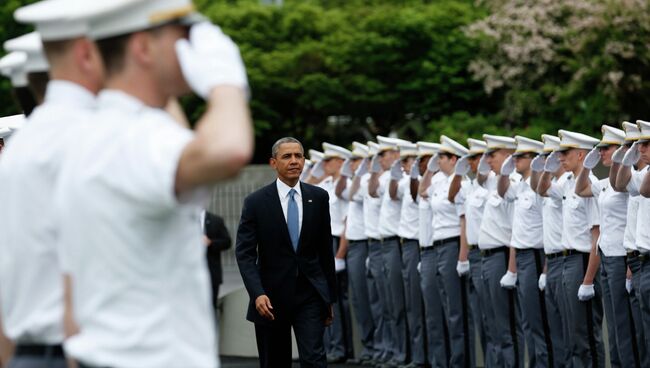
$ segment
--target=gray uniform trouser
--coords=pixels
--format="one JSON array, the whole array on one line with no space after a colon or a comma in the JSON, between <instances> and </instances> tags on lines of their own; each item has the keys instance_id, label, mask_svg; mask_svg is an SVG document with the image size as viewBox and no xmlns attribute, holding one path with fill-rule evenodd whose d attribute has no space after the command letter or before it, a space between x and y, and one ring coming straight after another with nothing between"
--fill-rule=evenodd
<instances>
[{"instance_id":1,"label":"gray uniform trouser","mask_svg":"<svg viewBox=\"0 0 650 368\"><path fill-rule=\"evenodd\" d=\"M493 344L494 351L487 353L486 367L490 368L495 367L524 367L524 349L523 334L518 313L516 291L502 288L500 284L501 279L507 270L510 249L504 246L494 249L482 250L482 276L486 293L490 301L485 307L488 324L487 329Z\"/></svg>"},{"instance_id":2,"label":"gray uniform trouser","mask_svg":"<svg viewBox=\"0 0 650 368\"><path fill-rule=\"evenodd\" d=\"M569 367L567 363L570 359L570 351L567 347L570 337L567 325L563 321L568 317L567 308L565 304L562 277L563 262L564 256L560 253L558 254L548 255L546 262L547 268L546 285L544 293L550 332L553 355L553 368Z\"/></svg>"},{"instance_id":3,"label":"gray uniform trouser","mask_svg":"<svg viewBox=\"0 0 650 368\"><path fill-rule=\"evenodd\" d=\"M387 282L382 253L381 248L381 241L374 239L369 239L368 244L368 258L369 258L367 279L368 283L370 306L375 328L374 336L373 340L374 344L375 354L374 358L380 360L386 360L392 357L390 335L389 325L390 319L390 315L388 307L389 299Z\"/></svg>"},{"instance_id":4,"label":"gray uniform trouser","mask_svg":"<svg viewBox=\"0 0 650 368\"><path fill-rule=\"evenodd\" d=\"M448 341L446 334L446 323L443 306L442 307L441 285L437 271L437 256L432 247L426 247L421 253L420 279L425 311L427 359L430 365L434 368L445 368L449 366Z\"/></svg>"},{"instance_id":5,"label":"gray uniform trouser","mask_svg":"<svg viewBox=\"0 0 650 368\"><path fill-rule=\"evenodd\" d=\"M402 275L404 284L405 296L405 304L407 316L411 361L417 364L425 364L424 327L424 318L422 306L422 293L420 287L420 276L417 270L417 265L420 261L419 244L418 240L406 239L402 239Z\"/></svg>"},{"instance_id":6,"label":"gray uniform trouser","mask_svg":"<svg viewBox=\"0 0 650 368\"><path fill-rule=\"evenodd\" d=\"M393 350L393 360L397 362L405 362L407 357L407 331L406 314L404 296L404 287L402 277L402 265L400 243L399 239L395 237L391 239L382 241L382 252L387 280L389 297L388 302L391 319L389 324L391 333L390 339Z\"/></svg>"},{"instance_id":7,"label":"gray uniform trouser","mask_svg":"<svg viewBox=\"0 0 650 368\"><path fill-rule=\"evenodd\" d=\"M633 287L630 296L630 304L632 312L633 324L634 329L632 335L636 337L636 341L639 352L641 367L650 367L650 346L648 333L650 330L645 329L642 312L640 287L641 287L641 261L638 256L638 252L628 252L628 256L626 258L626 263L632 273L632 281Z\"/></svg>"},{"instance_id":8,"label":"gray uniform trouser","mask_svg":"<svg viewBox=\"0 0 650 368\"><path fill-rule=\"evenodd\" d=\"M608 257L601 253L601 282L603 293L603 301L606 320L608 324L610 355L610 360L612 367L640 367L639 352L634 332L632 312L629 295L625 287L627 268L625 256L618 256Z\"/></svg>"},{"instance_id":9,"label":"gray uniform trouser","mask_svg":"<svg viewBox=\"0 0 650 368\"><path fill-rule=\"evenodd\" d=\"M365 239L360 241L349 241L346 259L350 288L351 292L350 297L350 301L355 315L362 347L360 358L365 359L372 358L375 352L374 348L374 333L375 328L371 310L371 305L369 299L369 290L367 280L367 271L365 262L368 255L368 245Z\"/></svg>"},{"instance_id":10,"label":"gray uniform trouser","mask_svg":"<svg viewBox=\"0 0 650 368\"><path fill-rule=\"evenodd\" d=\"M516 254L517 276L517 292L522 312L522 317L527 323L528 328L524 330L527 346L529 361L528 367L551 367L554 355L552 349L550 330L548 322L548 315L544 298L544 294L538 289L538 281L544 266L544 256L543 249L517 249Z\"/></svg>"},{"instance_id":11,"label":"gray uniform trouser","mask_svg":"<svg viewBox=\"0 0 650 368\"><path fill-rule=\"evenodd\" d=\"M603 368L605 358L602 337L602 321L603 309L601 297L602 293L598 273L594 281L595 291L595 297L585 302L578 300L578 290L583 281L587 269L589 253L576 252L568 255L564 258L563 277L565 296L565 300L567 307L567 321L569 330L572 367L580 368L585 367Z\"/></svg>"},{"instance_id":12,"label":"gray uniform trouser","mask_svg":"<svg viewBox=\"0 0 650 368\"><path fill-rule=\"evenodd\" d=\"M334 318L332 324L325 329L324 336L324 343L326 354L330 357L336 358L345 357L349 357L353 356L352 345L351 318L350 313L348 295L348 278L347 269L336 273L337 291L337 301L334 305ZM333 237L333 251L335 255L338 250L340 237Z\"/></svg>"},{"instance_id":13,"label":"gray uniform trouser","mask_svg":"<svg viewBox=\"0 0 650 368\"><path fill-rule=\"evenodd\" d=\"M491 346L491 342L489 340L489 336L486 332L487 320L482 305L489 302L485 293L481 274L481 258L480 251L477 246L470 246L470 248L468 259L470 263L469 286L469 297L471 316L474 323L474 327L478 332L481 347L484 359L485 359L485 352L488 351L488 345Z\"/></svg>"}]
</instances>

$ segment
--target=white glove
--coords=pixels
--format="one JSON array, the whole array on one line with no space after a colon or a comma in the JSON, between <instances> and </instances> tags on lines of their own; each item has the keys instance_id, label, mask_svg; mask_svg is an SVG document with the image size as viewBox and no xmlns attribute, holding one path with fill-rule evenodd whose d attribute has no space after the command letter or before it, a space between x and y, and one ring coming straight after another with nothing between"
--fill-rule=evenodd
<instances>
[{"instance_id":1,"label":"white glove","mask_svg":"<svg viewBox=\"0 0 650 368\"><path fill-rule=\"evenodd\" d=\"M505 275L501 278L500 283L501 287L508 289L513 289L516 287L517 277L517 273L514 273L510 271L507 271Z\"/></svg>"},{"instance_id":2,"label":"white glove","mask_svg":"<svg viewBox=\"0 0 650 368\"><path fill-rule=\"evenodd\" d=\"M560 167L561 164L559 160L559 154L556 152L552 152L547 158L545 164L544 171L551 173L555 173Z\"/></svg>"},{"instance_id":3,"label":"white glove","mask_svg":"<svg viewBox=\"0 0 650 368\"><path fill-rule=\"evenodd\" d=\"M579 288L578 293L578 299L581 301L587 301L591 299L595 296L595 291L594 286L593 284L589 285L582 284Z\"/></svg>"},{"instance_id":4,"label":"white glove","mask_svg":"<svg viewBox=\"0 0 650 368\"><path fill-rule=\"evenodd\" d=\"M544 273L542 273L539 278L538 283L538 287L540 291L544 291L546 286L546 274Z\"/></svg>"},{"instance_id":5,"label":"white glove","mask_svg":"<svg viewBox=\"0 0 650 368\"><path fill-rule=\"evenodd\" d=\"M346 266L345 259L337 258L335 256L335 272L340 272L346 269Z\"/></svg>"},{"instance_id":6,"label":"white glove","mask_svg":"<svg viewBox=\"0 0 650 368\"><path fill-rule=\"evenodd\" d=\"M619 147L613 154L612 156L612 160L614 163L621 164L625 155L626 151L626 146L622 145L624 146Z\"/></svg>"},{"instance_id":7,"label":"white glove","mask_svg":"<svg viewBox=\"0 0 650 368\"><path fill-rule=\"evenodd\" d=\"M479 162L478 167L478 173L481 175L487 175L490 173L491 169L488 163L487 162L487 156L483 153Z\"/></svg>"},{"instance_id":8,"label":"white glove","mask_svg":"<svg viewBox=\"0 0 650 368\"><path fill-rule=\"evenodd\" d=\"M311 171L312 163L308 163L310 162L304 164L303 170L301 174L300 179L302 181L306 180L309 176Z\"/></svg>"},{"instance_id":9,"label":"white glove","mask_svg":"<svg viewBox=\"0 0 650 368\"><path fill-rule=\"evenodd\" d=\"M418 262L416 269L417 269L418 273L421 273L421 262Z\"/></svg>"},{"instance_id":10,"label":"white glove","mask_svg":"<svg viewBox=\"0 0 650 368\"><path fill-rule=\"evenodd\" d=\"M365 260L365 266L368 271L369 268L369 258L368 256Z\"/></svg>"},{"instance_id":11,"label":"white glove","mask_svg":"<svg viewBox=\"0 0 650 368\"><path fill-rule=\"evenodd\" d=\"M455 175L459 176L463 176L467 174L469 172L470 168L469 161L467 156L464 156L457 160L455 167Z\"/></svg>"},{"instance_id":12,"label":"white glove","mask_svg":"<svg viewBox=\"0 0 650 368\"><path fill-rule=\"evenodd\" d=\"M369 163L369 159L368 158L364 158L360 164L355 172L355 176L360 177L364 175L368 172Z\"/></svg>"},{"instance_id":13,"label":"white glove","mask_svg":"<svg viewBox=\"0 0 650 368\"><path fill-rule=\"evenodd\" d=\"M315 177L316 178L320 178L325 174L324 169L324 161L322 160L320 161L314 165L311 171L311 176Z\"/></svg>"},{"instance_id":14,"label":"white glove","mask_svg":"<svg viewBox=\"0 0 650 368\"><path fill-rule=\"evenodd\" d=\"M399 160L395 160L395 161L391 167L390 172L391 179L395 181L399 181L403 178L403 174L401 166L401 161Z\"/></svg>"},{"instance_id":15,"label":"white glove","mask_svg":"<svg viewBox=\"0 0 650 368\"><path fill-rule=\"evenodd\" d=\"M500 175L503 176L509 176L514 171L515 167L515 165L514 160L512 155L511 155L506 158L502 164L500 171Z\"/></svg>"},{"instance_id":16,"label":"white glove","mask_svg":"<svg viewBox=\"0 0 650 368\"><path fill-rule=\"evenodd\" d=\"M345 159L344 163L342 164L341 171L341 176L347 177L349 178L353 177L354 174L351 167L352 161L348 158L349 159Z\"/></svg>"},{"instance_id":17,"label":"white glove","mask_svg":"<svg viewBox=\"0 0 650 368\"><path fill-rule=\"evenodd\" d=\"M434 173L438 171L439 169L439 156L438 154L434 154L430 159L427 165L427 170L432 173Z\"/></svg>"},{"instance_id":18,"label":"white glove","mask_svg":"<svg viewBox=\"0 0 650 368\"><path fill-rule=\"evenodd\" d=\"M535 172L540 172L544 171L544 169L546 158L544 155L537 155L531 162L531 170Z\"/></svg>"},{"instance_id":19,"label":"white glove","mask_svg":"<svg viewBox=\"0 0 650 368\"><path fill-rule=\"evenodd\" d=\"M629 294L631 294L633 290L632 280L630 279L626 279L626 283L625 286L628 293Z\"/></svg>"},{"instance_id":20,"label":"white glove","mask_svg":"<svg viewBox=\"0 0 650 368\"><path fill-rule=\"evenodd\" d=\"M467 275L470 271L470 264L469 260L465 260L467 261L458 261L457 264L456 269L459 276L460 277Z\"/></svg>"},{"instance_id":21,"label":"white glove","mask_svg":"<svg viewBox=\"0 0 650 368\"><path fill-rule=\"evenodd\" d=\"M591 170L597 165L600 160L600 153L598 148L593 148L586 156L583 162L583 167L587 169Z\"/></svg>"},{"instance_id":22,"label":"white glove","mask_svg":"<svg viewBox=\"0 0 650 368\"><path fill-rule=\"evenodd\" d=\"M214 87L226 85L238 87L246 91L248 90L248 82L244 65L237 45L215 25L208 22L202 22L192 26L190 30L189 39L182 38L176 41L175 47L181 69L185 79L195 93L207 100Z\"/></svg>"},{"instance_id":23,"label":"white glove","mask_svg":"<svg viewBox=\"0 0 650 368\"><path fill-rule=\"evenodd\" d=\"M410 172L410 178L413 179L418 179L420 174L419 170L420 158L416 158L411 167Z\"/></svg>"},{"instance_id":24,"label":"white glove","mask_svg":"<svg viewBox=\"0 0 650 368\"><path fill-rule=\"evenodd\" d=\"M640 158L640 154L638 146L638 141L632 145L630 149L626 152L622 161L622 165L630 167L637 163Z\"/></svg>"},{"instance_id":25,"label":"white glove","mask_svg":"<svg viewBox=\"0 0 650 368\"><path fill-rule=\"evenodd\" d=\"M370 162L370 172L373 173L381 173L382 171L381 165L380 163L380 159L378 155L374 155Z\"/></svg>"}]
</instances>

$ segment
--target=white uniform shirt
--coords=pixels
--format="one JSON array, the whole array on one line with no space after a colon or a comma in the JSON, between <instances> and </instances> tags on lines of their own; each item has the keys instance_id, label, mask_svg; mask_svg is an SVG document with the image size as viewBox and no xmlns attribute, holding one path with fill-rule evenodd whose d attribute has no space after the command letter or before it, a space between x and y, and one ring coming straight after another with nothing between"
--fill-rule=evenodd
<instances>
[{"instance_id":1,"label":"white uniform shirt","mask_svg":"<svg viewBox=\"0 0 650 368\"><path fill-rule=\"evenodd\" d=\"M389 192L389 184L391 180L390 173L389 171L385 171L379 178L379 183L380 181L378 192L381 196L381 204L379 222L379 232L382 238L386 238L398 235L401 211L401 199L392 199Z\"/></svg>"},{"instance_id":2,"label":"white uniform shirt","mask_svg":"<svg viewBox=\"0 0 650 368\"><path fill-rule=\"evenodd\" d=\"M543 198L530 188L530 176L528 179L511 183L504 197L509 201L514 201L514 210L511 245L518 249L543 249Z\"/></svg>"},{"instance_id":3,"label":"white uniform shirt","mask_svg":"<svg viewBox=\"0 0 650 368\"><path fill-rule=\"evenodd\" d=\"M430 202L418 195L418 206L419 214L418 218L419 232L419 243L420 247L425 247L433 245L433 229L432 222L433 214L431 209Z\"/></svg>"},{"instance_id":4,"label":"white uniform shirt","mask_svg":"<svg viewBox=\"0 0 650 368\"><path fill-rule=\"evenodd\" d=\"M360 188L359 190L363 195L364 226L367 238L380 239L381 237L379 230L379 220L381 203L382 199L370 196L368 189L369 180L371 174L369 173L361 178Z\"/></svg>"},{"instance_id":5,"label":"white uniform shirt","mask_svg":"<svg viewBox=\"0 0 650 368\"><path fill-rule=\"evenodd\" d=\"M290 198L289 193L291 189L295 189L294 199L297 205L299 218L299 234L302 228L303 212L303 207L300 183L297 183L295 187L290 187L279 179L276 180L276 185L285 220L288 221L287 215L288 211L288 206Z\"/></svg>"},{"instance_id":6,"label":"white uniform shirt","mask_svg":"<svg viewBox=\"0 0 650 368\"><path fill-rule=\"evenodd\" d=\"M335 189L339 179L335 180L331 177L327 177L318 185L329 193L329 202L331 226L331 232L333 236L342 236L345 228L345 217L347 214L347 202L335 195Z\"/></svg>"},{"instance_id":7,"label":"white uniform shirt","mask_svg":"<svg viewBox=\"0 0 650 368\"><path fill-rule=\"evenodd\" d=\"M571 173L561 187L557 184L552 184L547 193L550 197L563 199L563 224L562 243L567 249L571 249L586 253L591 251L592 238L591 233L592 227L599 225L599 214L596 199L579 197L575 192L575 187L576 181L574 175ZM590 179L592 183L598 180L595 176L590 175Z\"/></svg>"},{"instance_id":8,"label":"white uniform shirt","mask_svg":"<svg viewBox=\"0 0 650 368\"><path fill-rule=\"evenodd\" d=\"M604 255L608 257L619 256L625 256L626 252L624 244L624 237L626 225L628 200L629 196L627 192L616 192L610 185L609 178L606 178L592 182L591 188L593 195L597 200L600 213L600 234L598 244Z\"/></svg>"},{"instance_id":9,"label":"white uniform shirt","mask_svg":"<svg viewBox=\"0 0 650 368\"><path fill-rule=\"evenodd\" d=\"M364 200L363 189L361 186L361 182L365 177L366 181L370 175L368 173L360 178L360 185L355 194L350 198L349 193L350 187L352 184L353 180L348 180L347 186L343 195L347 198L351 199L349 201L346 224L346 231L345 235L348 240L362 240L366 239L364 219Z\"/></svg>"},{"instance_id":10,"label":"white uniform shirt","mask_svg":"<svg viewBox=\"0 0 650 368\"><path fill-rule=\"evenodd\" d=\"M640 198L637 196L629 196L628 202L628 206L626 220L626 225L624 237L624 246L627 251L634 251L638 250L636 243L637 216L639 208L639 204Z\"/></svg>"},{"instance_id":11,"label":"white uniform shirt","mask_svg":"<svg viewBox=\"0 0 650 368\"><path fill-rule=\"evenodd\" d=\"M544 197L543 214L543 237L545 254L551 254L560 252L565 249L562 242L563 218L562 198L552 197ZM564 172L559 178L552 177L552 184L562 187L567 178L572 174Z\"/></svg>"},{"instance_id":12,"label":"white uniform shirt","mask_svg":"<svg viewBox=\"0 0 650 368\"><path fill-rule=\"evenodd\" d=\"M487 189L488 193L480 229L478 245L480 249L491 249L503 246L509 246L511 239L512 224L514 209L514 204L503 199L497 192L497 176L490 176L483 185ZM516 181L521 177L517 174L511 174L511 180Z\"/></svg>"},{"instance_id":13,"label":"white uniform shirt","mask_svg":"<svg viewBox=\"0 0 650 368\"><path fill-rule=\"evenodd\" d=\"M205 248L197 221L204 202L198 200L199 190L182 195L180 201L175 194L175 177L181 153L192 138L192 132L178 125L165 111L146 106L138 99L116 90L104 90L98 98L99 110L83 142L63 168L55 202L62 215L61 228L61 255L63 268L73 279L73 302L76 320L80 326L80 333L66 340L65 349L70 356L89 365L123 367L218 367L213 309L211 303L209 278L205 257Z\"/></svg>"},{"instance_id":14,"label":"white uniform shirt","mask_svg":"<svg viewBox=\"0 0 650 368\"><path fill-rule=\"evenodd\" d=\"M398 234L401 238L408 239L419 239L419 206L417 202L413 200L410 190L411 176L405 175L399 184L398 193L402 201L399 230L398 229Z\"/></svg>"},{"instance_id":15,"label":"white uniform shirt","mask_svg":"<svg viewBox=\"0 0 650 368\"><path fill-rule=\"evenodd\" d=\"M488 195L488 191L478 183L477 179L472 179L470 180L463 180L461 183L461 188L456 199L456 203L463 206L462 214L465 216L465 224L466 236L468 245L477 245L479 240L479 236L482 219L486 201ZM493 175L492 171L490 174Z\"/></svg>"},{"instance_id":16,"label":"white uniform shirt","mask_svg":"<svg viewBox=\"0 0 650 368\"><path fill-rule=\"evenodd\" d=\"M639 251L646 252L650 251L650 226L647 225L650 224L650 198L646 198L640 195L639 191L644 177L649 170L650 166L649 166L641 170L632 172L632 176L627 188L629 195L638 197L638 208L636 234L636 244Z\"/></svg>"},{"instance_id":17,"label":"white uniform shirt","mask_svg":"<svg viewBox=\"0 0 650 368\"><path fill-rule=\"evenodd\" d=\"M67 149L76 142L77 134L82 125L93 123L89 117L95 107L95 97L83 87L66 81L54 80L48 84L44 104L34 110L22 129L15 134L0 157L0 202L2 206L0 217L2 228L0 232L0 307L5 334L11 339L22 343L61 344L64 337L62 322L63 308L63 289L61 273L57 252L58 232L56 220L59 216L51 204L54 190Z\"/></svg>"},{"instance_id":18,"label":"white uniform shirt","mask_svg":"<svg viewBox=\"0 0 650 368\"><path fill-rule=\"evenodd\" d=\"M453 203L448 200L449 187L454 175L449 175L439 172L432 181L430 189L430 203L433 215L432 221L433 231L433 240L435 241L460 236L460 227L459 208L461 205Z\"/></svg>"}]
</instances>

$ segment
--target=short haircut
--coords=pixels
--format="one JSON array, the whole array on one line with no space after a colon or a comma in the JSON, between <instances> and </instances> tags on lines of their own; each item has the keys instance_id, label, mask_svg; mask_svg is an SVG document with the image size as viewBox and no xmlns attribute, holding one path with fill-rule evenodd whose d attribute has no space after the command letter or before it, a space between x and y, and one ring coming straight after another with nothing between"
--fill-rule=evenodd
<instances>
[{"instance_id":1,"label":"short haircut","mask_svg":"<svg viewBox=\"0 0 650 368\"><path fill-rule=\"evenodd\" d=\"M44 101L47 85L49 81L49 76L48 72L35 72L27 74L29 88L34 98L39 105Z\"/></svg>"},{"instance_id":2,"label":"short haircut","mask_svg":"<svg viewBox=\"0 0 650 368\"><path fill-rule=\"evenodd\" d=\"M124 68L127 44L132 34L128 34L124 35L120 35L100 40L96 42L100 54L106 71L107 76L110 76L120 72Z\"/></svg>"},{"instance_id":3,"label":"short haircut","mask_svg":"<svg viewBox=\"0 0 650 368\"><path fill-rule=\"evenodd\" d=\"M282 144L292 143L296 143L300 145L301 149L304 154L304 149L301 142L295 138L291 137L284 137L279 139L273 144L272 149L272 158L276 158L278 152Z\"/></svg>"},{"instance_id":4,"label":"short haircut","mask_svg":"<svg viewBox=\"0 0 650 368\"><path fill-rule=\"evenodd\" d=\"M65 54L71 49L75 42L74 38L73 40L51 41L47 41L43 42L43 47L44 53L50 65L56 64L63 56Z\"/></svg>"}]
</instances>

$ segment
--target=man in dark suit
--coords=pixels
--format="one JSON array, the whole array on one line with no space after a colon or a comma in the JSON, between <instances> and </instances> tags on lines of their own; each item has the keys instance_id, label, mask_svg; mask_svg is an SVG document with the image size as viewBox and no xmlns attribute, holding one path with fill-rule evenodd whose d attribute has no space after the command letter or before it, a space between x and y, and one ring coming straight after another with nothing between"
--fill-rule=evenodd
<instances>
[{"instance_id":1,"label":"man in dark suit","mask_svg":"<svg viewBox=\"0 0 650 368\"><path fill-rule=\"evenodd\" d=\"M297 342L301 367L327 367L326 356L323 344L324 327L331 323L333 315L332 305L336 297L336 282L330 225L328 195L325 190L299 181L304 164L304 151L300 142L293 138L282 138L273 145L270 163L277 172L277 180L245 198L236 241L236 255L243 281L251 298L246 319L254 323L261 367L266 368L290 367L292 358L291 345L291 327L293 327Z\"/></svg>"},{"instance_id":2,"label":"man in dark suit","mask_svg":"<svg viewBox=\"0 0 650 368\"><path fill-rule=\"evenodd\" d=\"M213 305L216 309L219 292L219 288L223 281L223 273L221 263L221 252L230 248L232 243L231 237L225 225L223 218L207 211L203 211L202 222L206 246L208 247L206 252L208 267L211 279L213 299Z\"/></svg>"}]
</instances>

